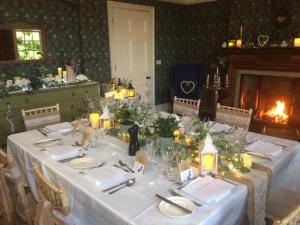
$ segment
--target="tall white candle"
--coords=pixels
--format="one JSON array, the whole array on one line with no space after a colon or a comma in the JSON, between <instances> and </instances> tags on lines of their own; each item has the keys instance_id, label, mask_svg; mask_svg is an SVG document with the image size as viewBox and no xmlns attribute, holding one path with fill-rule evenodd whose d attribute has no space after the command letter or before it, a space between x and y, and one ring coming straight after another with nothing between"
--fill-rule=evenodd
<instances>
[{"instance_id":1,"label":"tall white candle","mask_svg":"<svg viewBox=\"0 0 300 225\"><path fill-rule=\"evenodd\" d=\"M208 74L207 76L206 85L209 86L209 81L210 75Z\"/></svg>"}]
</instances>

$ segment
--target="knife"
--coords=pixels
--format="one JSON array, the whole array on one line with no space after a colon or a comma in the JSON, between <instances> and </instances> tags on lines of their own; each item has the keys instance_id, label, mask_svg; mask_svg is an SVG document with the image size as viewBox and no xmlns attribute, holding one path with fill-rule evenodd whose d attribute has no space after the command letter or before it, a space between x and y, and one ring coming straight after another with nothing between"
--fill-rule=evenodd
<instances>
[{"instance_id":1,"label":"knife","mask_svg":"<svg viewBox=\"0 0 300 225\"><path fill-rule=\"evenodd\" d=\"M188 209L183 207L172 201L171 201L168 199L158 194L156 194L157 197L162 200L178 208L179 209L180 209L185 212L189 214L193 213L192 212L192 211Z\"/></svg>"},{"instance_id":2,"label":"knife","mask_svg":"<svg viewBox=\"0 0 300 225\"><path fill-rule=\"evenodd\" d=\"M48 136L47 132L46 132L41 128L36 129L42 134L45 136Z\"/></svg>"},{"instance_id":3,"label":"knife","mask_svg":"<svg viewBox=\"0 0 300 225\"><path fill-rule=\"evenodd\" d=\"M50 139L42 141L37 142L32 145L38 145L50 142L62 140L61 138L58 138L54 139Z\"/></svg>"}]
</instances>

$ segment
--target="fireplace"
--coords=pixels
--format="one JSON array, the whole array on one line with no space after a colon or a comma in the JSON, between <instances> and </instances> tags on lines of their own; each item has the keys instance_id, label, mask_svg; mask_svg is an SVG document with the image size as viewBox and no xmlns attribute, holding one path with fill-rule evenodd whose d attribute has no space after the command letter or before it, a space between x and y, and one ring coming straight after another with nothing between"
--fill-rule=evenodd
<instances>
[{"instance_id":1,"label":"fireplace","mask_svg":"<svg viewBox=\"0 0 300 225\"><path fill-rule=\"evenodd\" d=\"M229 54L229 59L230 90L225 104L246 109L253 108L252 120L250 126L250 131L297 140L300 140L300 51L295 51L295 49L262 49L258 50L235 50Z\"/></svg>"},{"instance_id":2,"label":"fireplace","mask_svg":"<svg viewBox=\"0 0 300 225\"><path fill-rule=\"evenodd\" d=\"M294 129L295 137L297 137L297 130L300 126L300 78L290 77L281 77L254 75L249 75L245 74L241 76L239 102L239 106L244 109L253 108L252 122L250 127L253 131L265 133L268 130L277 130L277 133L286 131L286 133L293 132ZM290 134L292 139L293 134Z\"/></svg>"}]
</instances>

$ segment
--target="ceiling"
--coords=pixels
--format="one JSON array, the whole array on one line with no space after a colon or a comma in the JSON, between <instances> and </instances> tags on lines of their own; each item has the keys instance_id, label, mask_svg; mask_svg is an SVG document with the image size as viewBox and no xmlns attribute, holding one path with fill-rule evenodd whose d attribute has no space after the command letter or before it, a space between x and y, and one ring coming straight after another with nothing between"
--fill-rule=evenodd
<instances>
[{"instance_id":1,"label":"ceiling","mask_svg":"<svg viewBox=\"0 0 300 225\"><path fill-rule=\"evenodd\" d=\"M216 0L161 0L159 1L169 2L173 3L187 5L196 4L208 2L218 1Z\"/></svg>"}]
</instances>

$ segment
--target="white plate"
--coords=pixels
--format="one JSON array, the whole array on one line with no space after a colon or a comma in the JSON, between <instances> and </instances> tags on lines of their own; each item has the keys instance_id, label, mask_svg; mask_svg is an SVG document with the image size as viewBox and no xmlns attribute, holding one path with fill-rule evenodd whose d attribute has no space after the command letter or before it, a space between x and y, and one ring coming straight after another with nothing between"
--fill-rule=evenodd
<instances>
[{"instance_id":1,"label":"white plate","mask_svg":"<svg viewBox=\"0 0 300 225\"><path fill-rule=\"evenodd\" d=\"M44 139L37 141L34 145L38 147L49 147L58 145L61 141L62 140L56 140L49 138L51 139Z\"/></svg>"},{"instance_id":2,"label":"white plate","mask_svg":"<svg viewBox=\"0 0 300 225\"><path fill-rule=\"evenodd\" d=\"M70 162L70 167L74 168L75 169L88 169L93 167L98 166L98 162L95 159L87 157L88 158L81 158L75 159L71 161Z\"/></svg>"},{"instance_id":3,"label":"white plate","mask_svg":"<svg viewBox=\"0 0 300 225\"><path fill-rule=\"evenodd\" d=\"M187 217L191 215L193 213L188 214L182 210L164 201L161 201L159 204L159 209L163 215L173 218L178 218L176 219ZM171 196L173 197L168 197L167 199L183 207L192 211L193 212L195 208L195 205L190 199L178 196Z\"/></svg>"}]
</instances>

